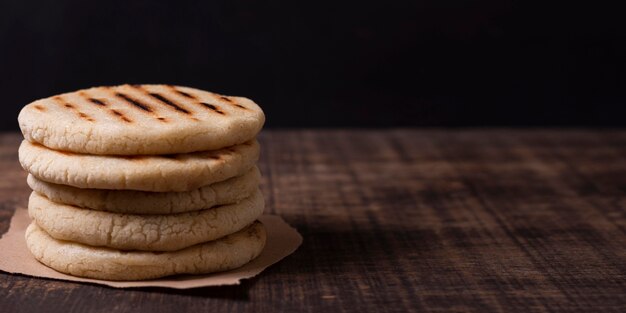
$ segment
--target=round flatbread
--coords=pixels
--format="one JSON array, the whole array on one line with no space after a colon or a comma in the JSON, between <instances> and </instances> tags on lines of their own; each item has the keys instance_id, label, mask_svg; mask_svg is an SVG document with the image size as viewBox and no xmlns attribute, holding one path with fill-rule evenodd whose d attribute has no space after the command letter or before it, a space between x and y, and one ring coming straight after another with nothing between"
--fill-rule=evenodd
<instances>
[{"instance_id":1,"label":"round flatbread","mask_svg":"<svg viewBox=\"0 0 626 313\"><path fill-rule=\"evenodd\" d=\"M30 188L54 202L61 203L96 210L119 213L138 214L169 214L196 211L219 205L236 203L250 196L257 191L261 176L258 168L255 167L242 175L186 192L153 192L126 190L84 189L64 185L49 183L38 179L32 175L28 175L27 181Z\"/></svg>"},{"instance_id":2,"label":"round flatbread","mask_svg":"<svg viewBox=\"0 0 626 313\"><path fill-rule=\"evenodd\" d=\"M217 239L240 230L255 220L262 214L264 207L264 200L262 194L259 189L254 195L236 204L225 205L203 210L185 213L161 215L144 215L122 214L91 210L53 202L35 192L31 194L28 206L29 214L34 221L53 238L81 243L93 246L104 246L117 249L126 250L159 251L172 251L182 249L199 243Z\"/></svg>"},{"instance_id":3,"label":"round flatbread","mask_svg":"<svg viewBox=\"0 0 626 313\"><path fill-rule=\"evenodd\" d=\"M259 156L259 145L256 140L218 150L169 155L153 156L107 156L79 154L54 150L24 140L20 146L19 151L19 159L22 167L38 179L49 182L82 188L139 190L156 192L187 191L244 174L254 166Z\"/></svg>"},{"instance_id":4,"label":"round flatbread","mask_svg":"<svg viewBox=\"0 0 626 313\"><path fill-rule=\"evenodd\" d=\"M240 267L257 257L264 248L266 240L266 232L261 222L257 221L244 229L221 239L192 246L181 250L170 252L162 252L122 251L100 247L92 247L87 245L54 239L34 223L30 224L26 231L26 242L29 249L39 262L60 272L75 276L108 280L137 280L152 279L177 274L203 274L228 270Z\"/></svg>"},{"instance_id":5,"label":"round flatbread","mask_svg":"<svg viewBox=\"0 0 626 313\"><path fill-rule=\"evenodd\" d=\"M123 85L108 87L97 87L59 95L35 101L25 106L18 116L19 125L25 138L29 141L39 143L51 149L89 154L117 155L174 154L217 149L243 143L254 138L263 126L265 119L262 109L249 98L226 96L187 87L163 85Z\"/></svg>"}]
</instances>

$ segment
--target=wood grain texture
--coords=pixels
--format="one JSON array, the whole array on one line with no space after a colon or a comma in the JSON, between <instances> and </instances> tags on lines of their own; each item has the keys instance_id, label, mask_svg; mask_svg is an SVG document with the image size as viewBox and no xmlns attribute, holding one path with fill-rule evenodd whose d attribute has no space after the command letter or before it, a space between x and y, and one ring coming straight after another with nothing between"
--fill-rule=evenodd
<instances>
[{"instance_id":1,"label":"wood grain texture","mask_svg":"<svg viewBox=\"0 0 626 313\"><path fill-rule=\"evenodd\" d=\"M289 312L410 312L626 312L626 131L544 130L429 130L350 131L334 130L265 131L261 136L262 154L260 162L268 212L281 215L302 233L305 242L296 253L240 286L198 289L183 291L153 288L121 290L97 286L38 279L0 273L0 312L35 312L45 309L52 312L165 312L180 311ZM6 232L11 214L16 206L25 206L29 191L17 160L18 134L3 134L0 139L0 232Z\"/></svg>"}]
</instances>

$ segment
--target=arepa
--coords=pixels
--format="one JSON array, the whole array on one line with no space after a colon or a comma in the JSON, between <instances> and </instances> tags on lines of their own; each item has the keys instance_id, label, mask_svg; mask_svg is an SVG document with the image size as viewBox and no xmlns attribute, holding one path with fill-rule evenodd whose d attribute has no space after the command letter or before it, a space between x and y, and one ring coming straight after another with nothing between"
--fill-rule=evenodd
<instances>
[{"instance_id":1,"label":"arepa","mask_svg":"<svg viewBox=\"0 0 626 313\"><path fill-rule=\"evenodd\" d=\"M169 252L123 251L107 248L90 246L72 242L54 239L34 223L30 224L25 233L27 247L38 261L60 272L76 276L108 280L137 280L150 279L177 274L203 274L228 270L240 267L257 257L264 248L266 240L266 231L261 222L257 221L251 225L235 233L217 240L195 245L181 250Z\"/></svg>"},{"instance_id":2,"label":"arepa","mask_svg":"<svg viewBox=\"0 0 626 313\"><path fill-rule=\"evenodd\" d=\"M129 156L111 156L80 154L54 150L45 147L25 140L19 147L19 160L23 168L38 179L49 182L83 188L136 190L157 192L186 191L241 175L249 170L254 166L259 156L259 146L256 140L223 149L182 154L164 155Z\"/></svg>"},{"instance_id":3,"label":"arepa","mask_svg":"<svg viewBox=\"0 0 626 313\"><path fill-rule=\"evenodd\" d=\"M168 214L194 211L208 208L218 205L237 203L250 196L257 191L260 180L260 172L256 166L242 175L188 191L180 192L153 192L126 190L86 189L46 182L29 174L27 178L28 185L36 192L43 195L52 201L90 209L117 213L140 214Z\"/></svg>"},{"instance_id":4,"label":"arepa","mask_svg":"<svg viewBox=\"0 0 626 313\"><path fill-rule=\"evenodd\" d=\"M262 214L264 207L262 192L258 191L250 197L236 204L224 205L186 213L158 215L139 215L114 213L84 209L64 204L53 202L35 192L31 194L28 205L29 214L36 224L56 239L76 242L94 246L104 246L124 250L165 251L178 250L196 244L217 239L240 230L254 221Z\"/></svg>"},{"instance_id":5,"label":"arepa","mask_svg":"<svg viewBox=\"0 0 626 313\"><path fill-rule=\"evenodd\" d=\"M109 87L97 87L63 94L35 101L25 106L18 116L19 125L26 140L57 150L88 154L115 155L174 154L218 149L243 143L254 138L263 126L265 119L264 113L258 105L248 98L221 95L193 88L165 85L122 85Z\"/></svg>"}]
</instances>

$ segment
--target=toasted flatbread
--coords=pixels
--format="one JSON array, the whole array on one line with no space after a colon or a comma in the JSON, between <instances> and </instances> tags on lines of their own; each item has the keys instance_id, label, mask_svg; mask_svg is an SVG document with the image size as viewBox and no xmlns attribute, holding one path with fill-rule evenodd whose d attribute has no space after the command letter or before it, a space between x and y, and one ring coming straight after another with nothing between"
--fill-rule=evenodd
<instances>
[{"instance_id":1,"label":"toasted flatbread","mask_svg":"<svg viewBox=\"0 0 626 313\"><path fill-rule=\"evenodd\" d=\"M181 154L149 156L110 156L79 154L54 150L24 140L19 149L19 159L24 169L40 180L52 183L67 185L80 188L139 190L157 192L188 191L244 174L254 166L259 156L259 146L256 140L227 148L216 150Z\"/></svg>"},{"instance_id":2,"label":"toasted flatbread","mask_svg":"<svg viewBox=\"0 0 626 313\"><path fill-rule=\"evenodd\" d=\"M266 240L266 233L262 223L257 221L236 233L220 239L192 246L181 250L169 252L123 251L101 247L94 247L72 242L54 239L34 223L29 224L25 235L28 248L38 261L55 270L71 275L98 279L128 281L150 279L177 274L202 274L228 270L240 267L257 257L264 248Z\"/></svg>"},{"instance_id":3,"label":"toasted flatbread","mask_svg":"<svg viewBox=\"0 0 626 313\"><path fill-rule=\"evenodd\" d=\"M264 114L260 107L251 100L243 97L225 96L193 88L165 85L123 85L110 87L97 87L63 94L35 101L25 106L18 116L19 125L26 140L37 143L52 149L79 153L107 155L135 155L184 153L218 149L243 143L254 138L263 126L265 119Z\"/></svg>"},{"instance_id":4,"label":"toasted flatbread","mask_svg":"<svg viewBox=\"0 0 626 313\"><path fill-rule=\"evenodd\" d=\"M72 241L93 246L104 246L124 250L165 251L177 250L203 242L217 239L240 230L255 220L262 214L264 207L264 200L261 192L257 191L254 195L236 204L225 205L193 212L161 215L142 215L114 213L84 209L69 205L53 202L35 192L31 194L28 206L29 214L36 223L55 239Z\"/></svg>"},{"instance_id":5,"label":"toasted flatbread","mask_svg":"<svg viewBox=\"0 0 626 313\"><path fill-rule=\"evenodd\" d=\"M233 204L251 196L258 188L260 180L259 168L255 167L242 175L186 192L153 192L126 190L84 189L42 181L31 175L27 179L28 185L35 191L54 202L67 204L84 208L117 213L140 214L169 214L195 211L212 207L218 205Z\"/></svg>"}]
</instances>

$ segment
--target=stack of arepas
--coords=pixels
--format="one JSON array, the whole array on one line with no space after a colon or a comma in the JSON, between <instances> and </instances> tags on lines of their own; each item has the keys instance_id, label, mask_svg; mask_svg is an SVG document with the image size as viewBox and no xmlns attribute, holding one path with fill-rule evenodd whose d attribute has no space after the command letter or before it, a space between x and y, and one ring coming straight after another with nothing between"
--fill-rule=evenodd
<instances>
[{"instance_id":1,"label":"stack of arepas","mask_svg":"<svg viewBox=\"0 0 626 313\"><path fill-rule=\"evenodd\" d=\"M98 87L60 95L36 101L23 108L18 119L25 138L19 150L20 164L29 172L28 183L33 190L28 207L32 222L26 232L27 245L37 260L58 271L76 276L112 280L140 280L185 273L196 274L228 270L242 266L259 255L265 244L265 229L257 219L263 212L264 200L259 188L260 174L256 165L259 155L259 145L255 138L264 124L264 114L257 104L246 98L224 96L192 88L166 85L125 85L112 87Z\"/></svg>"}]
</instances>

